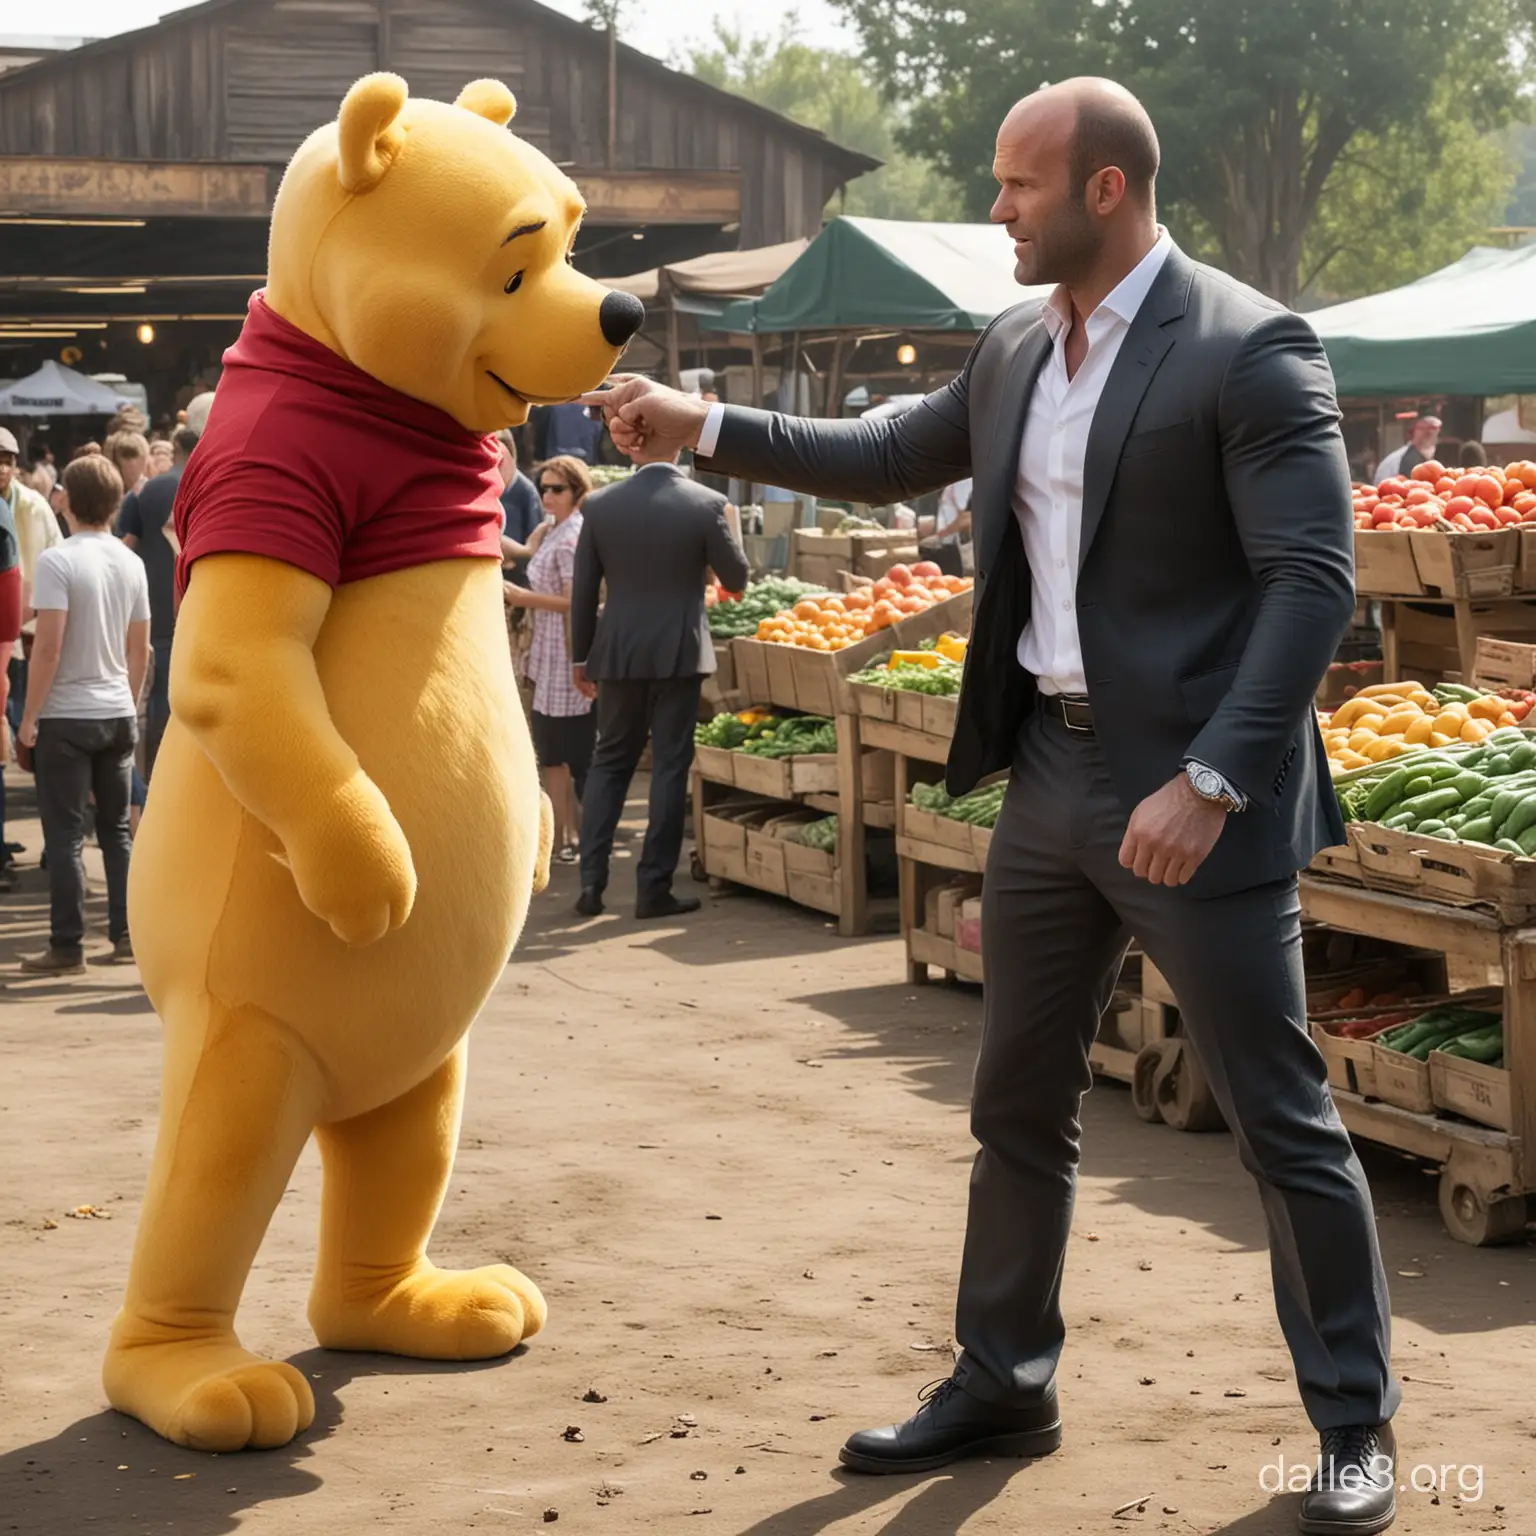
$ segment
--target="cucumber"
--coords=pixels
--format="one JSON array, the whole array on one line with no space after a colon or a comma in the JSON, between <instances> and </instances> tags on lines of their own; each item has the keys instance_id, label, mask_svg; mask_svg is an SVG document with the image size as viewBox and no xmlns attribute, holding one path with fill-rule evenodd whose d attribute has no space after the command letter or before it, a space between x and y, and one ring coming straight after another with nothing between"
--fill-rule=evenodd
<instances>
[{"instance_id":1,"label":"cucumber","mask_svg":"<svg viewBox=\"0 0 1536 1536\"><path fill-rule=\"evenodd\" d=\"M1446 786L1458 789L1464 802L1478 795L1487 788L1487 781L1479 774L1467 771L1461 773Z\"/></svg>"},{"instance_id":2,"label":"cucumber","mask_svg":"<svg viewBox=\"0 0 1536 1536\"><path fill-rule=\"evenodd\" d=\"M1522 854L1529 856L1536 854L1536 823L1533 823L1513 839L1521 849Z\"/></svg>"},{"instance_id":3,"label":"cucumber","mask_svg":"<svg viewBox=\"0 0 1536 1536\"><path fill-rule=\"evenodd\" d=\"M1493 845L1497 850L1523 857L1525 852L1516 841L1501 837L1496 839Z\"/></svg>"},{"instance_id":4,"label":"cucumber","mask_svg":"<svg viewBox=\"0 0 1536 1536\"><path fill-rule=\"evenodd\" d=\"M1499 828L1501 835L1519 841L1523 832L1536 824L1536 792L1528 791Z\"/></svg>"},{"instance_id":5,"label":"cucumber","mask_svg":"<svg viewBox=\"0 0 1536 1536\"><path fill-rule=\"evenodd\" d=\"M1503 777L1512 771L1512 764L1509 754L1501 751L1490 756L1482 765L1481 770L1487 777L1494 778Z\"/></svg>"},{"instance_id":6,"label":"cucumber","mask_svg":"<svg viewBox=\"0 0 1536 1536\"><path fill-rule=\"evenodd\" d=\"M1452 785L1446 785L1404 800L1400 808L1404 812L1412 812L1422 820L1446 811L1462 803L1462 793ZM1536 803L1532 803L1532 820L1536 820ZM1525 802L1513 814L1518 815Z\"/></svg>"},{"instance_id":7,"label":"cucumber","mask_svg":"<svg viewBox=\"0 0 1536 1536\"><path fill-rule=\"evenodd\" d=\"M1416 813L1410 812L1398 812L1385 818L1380 824L1387 829L1394 830L1407 830L1413 827L1418 819Z\"/></svg>"},{"instance_id":8,"label":"cucumber","mask_svg":"<svg viewBox=\"0 0 1536 1536\"><path fill-rule=\"evenodd\" d=\"M1457 830L1462 840L1467 842L1488 843L1493 839L1493 824L1491 818L1486 815L1465 820Z\"/></svg>"},{"instance_id":9,"label":"cucumber","mask_svg":"<svg viewBox=\"0 0 1536 1536\"><path fill-rule=\"evenodd\" d=\"M1536 765L1536 745L1527 740L1510 750L1509 756L1512 770L1519 771Z\"/></svg>"},{"instance_id":10,"label":"cucumber","mask_svg":"<svg viewBox=\"0 0 1536 1536\"><path fill-rule=\"evenodd\" d=\"M1448 822L1435 818L1430 818L1419 822L1412 830L1421 835L1434 836L1448 830Z\"/></svg>"},{"instance_id":11,"label":"cucumber","mask_svg":"<svg viewBox=\"0 0 1536 1536\"><path fill-rule=\"evenodd\" d=\"M1401 793L1395 798L1397 802L1405 801L1429 792L1435 787L1435 779L1427 774L1420 774L1416 773L1403 785Z\"/></svg>"},{"instance_id":12,"label":"cucumber","mask_svg":"<svg viewBox=\"0 0 1536 1536\"><path fill-rule=\"evenodd\" d=\"M1405 788L1410 778L1410 769L1398 767L1372 789L1367 796L1361 810L1362 819L1369 821L1379 821L1384 814L1404 797Z\"/></svg>"}]
</instances>

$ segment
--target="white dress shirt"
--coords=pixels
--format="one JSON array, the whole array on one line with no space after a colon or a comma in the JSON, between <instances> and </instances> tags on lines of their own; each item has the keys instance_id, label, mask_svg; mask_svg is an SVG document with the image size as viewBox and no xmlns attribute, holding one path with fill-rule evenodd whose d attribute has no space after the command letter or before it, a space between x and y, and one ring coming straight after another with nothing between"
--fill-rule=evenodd
<instances>
[{"instance_id":1,"label":"white dress shirt","mask_svg":"<svg viewBox=\"0 0 1536 1536\"><path fill-rule=\"evenodd\" d=\"M1155 245L1085 321L1089 347L1074 377L1068 379L1065 348L1072 316L1070 294L1058 287L1041 315L1052 341L1051 352L1040 372L1027 413L1012 501L1031 574L1031 617L1017 644L1018 661L1045 693L1084 695L1087 689L1078 628L1076 594L1081 543L1085 462L1090 429L1106 382L1131 325L1170 252L1172 241L1163 228Z\"/></svg>"}]
</instances>

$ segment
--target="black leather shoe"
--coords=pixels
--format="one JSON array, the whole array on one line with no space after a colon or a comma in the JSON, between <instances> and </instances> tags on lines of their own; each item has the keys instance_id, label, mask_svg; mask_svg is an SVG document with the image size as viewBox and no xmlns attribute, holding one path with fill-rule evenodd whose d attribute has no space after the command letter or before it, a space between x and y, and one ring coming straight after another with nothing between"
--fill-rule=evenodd
<instances>
[{"instance_id":1,"label":"black leather shoe","mask_svg":"<svg viewBox=\"0 0 1536 1536\"><path fill-rule=\"evenodd\" d=\"M668 892L660 896L637 900L635 914L637 919L643 920L684 915L698 911L702 904L700 899L692 897L679 898Z\"/></svg>"},{"instance_id":2,"label":"black leather shoe","mask_svg":"<svg viewBox=\"0 0 1536 1536\"><path fill-rule=\"evenodd\" d=\"M573 908L578 915L594 917L603 913L605 909L601 890L595 887L584 887Z\"/></svg>"},{"instance_id":3,"label":"black leather shoe","mask_svg":"<svg viewBox=\"0 0 1536 1536\"><path fill-rule=\"evenodd\" d=\"M1388 1528L1395 1520L1395 1439L1390 1423L1377 1426L1347 1426L1321 1432L1319 1465L1302 1500L1298 1524L1303 1536L1371 1536Z\"/></svg>"},{"instance_id":4,"label":"black leather shoe","mask_svg":"<svg viewBox=\"0 0 1536 1536\"><path fill-rule=\"evenodd\" d=\"M1054 1386L1037 1405L1014 1407L988 1403L967 1393L951 1378L929 1384L920 1394L921 1407L906 1423L853 1434L839 1453L842 1464L856 1471L875 1474L927 1472L965 1457L980 1456L1035 1458L1055 1451L1061 1445L1061 1425Z\"/></svg>"}]
</instances>

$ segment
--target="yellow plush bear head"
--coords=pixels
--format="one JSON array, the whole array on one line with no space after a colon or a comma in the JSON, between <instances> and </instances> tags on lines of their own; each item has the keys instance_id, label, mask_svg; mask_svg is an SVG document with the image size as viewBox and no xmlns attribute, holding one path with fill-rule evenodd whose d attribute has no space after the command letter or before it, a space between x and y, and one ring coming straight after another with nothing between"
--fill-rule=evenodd
<instances>
[{"instance_id":1,"label":"yellow plush bear head","mask_svg":"<svg viewBox=\"0 0 1536 1536\"><path fill-rule=\"evenodd\" d=\"M472 431L489 432L525 421L529 405L568 399L601 383L644 318L640 303L577 272L569 260L585 205L575 185L550 160L507 130L516 105L505 85L485 79L467 85L454 105L409 97L404 80L383 72L360 79L347 93L338 120L311 133L286 170L273 210L266 300L278 314L393 389L441 408Z\"/></svg>"}]
</instances>

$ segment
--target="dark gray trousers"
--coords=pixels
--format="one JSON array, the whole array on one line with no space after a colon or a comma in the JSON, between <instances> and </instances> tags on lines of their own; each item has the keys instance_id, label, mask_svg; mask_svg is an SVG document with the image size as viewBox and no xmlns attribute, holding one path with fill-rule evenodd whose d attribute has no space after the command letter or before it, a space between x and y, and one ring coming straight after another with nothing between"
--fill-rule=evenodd
<instances>
[{"instance_id":1,"label":"dark gray trousers","mask_svg":"<svg viewBox=\"0 0 1536 1536\"><path fill-rule=\"evenodd\" d=\"M992 842L983 892L984 1024L973 1092L972 1129L980 1145L973 1172L955 1333L963 1349L955 1374L969 1392L994 1401L1037 1399L1055 1375L1064 1339L1060 1289L1080 1155L1080 1097L1091 1085L1088 1053L1132 935L1174 988L1188 1034L1259 1192L1268 1229L1276 1307L1308 1414L1317 1429L1390 1419L1401 1395L1389 1369L1389 1305L1367 1182L1326 1087L1324 1062L1306 1033L1299 900L1294 878L1206 901L1140 880L1117 862L1127 820L1094 737L1033 713L1022 732L1004 805Z\"/></svg>"},{"instance_id":2,"label":"dark gray trousers","mask_svg":"<svg viewBox=\"0 0 1536 1536\"><path fill-rule=\"evenodd\" d=\"M34 761L39 811L47 854L51 893L51 947L61 950L78 951L84 938L86 883L81 858L87 809L94 795L96 830L107 881L109 936L115 941L128 934L127 889L131 844L129 816L136 723L132 716L117 719L91 720L45 718L40 721Z\"/></svg>"},{"instance_id":3,"label":"dark gray trousers","mask_svg":"<svg viewBox=\"0 0 1536 1536\"><path fill-rule=\"evenodd\" d=\"M652 771L647 830L637 870L637 892L642 901L669 893L682 845L702 679L701 675L676 678L604 680L598 683L597 738L583 799L581 838L581 881L583 888L606 888L612 844L636 766L649 738L652 746Z\"/></svg>"}]
</instances>

